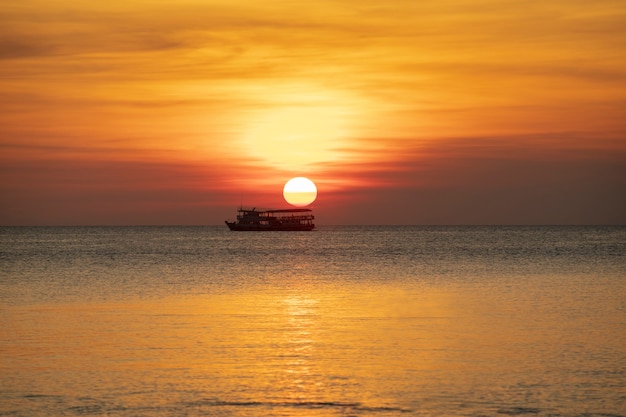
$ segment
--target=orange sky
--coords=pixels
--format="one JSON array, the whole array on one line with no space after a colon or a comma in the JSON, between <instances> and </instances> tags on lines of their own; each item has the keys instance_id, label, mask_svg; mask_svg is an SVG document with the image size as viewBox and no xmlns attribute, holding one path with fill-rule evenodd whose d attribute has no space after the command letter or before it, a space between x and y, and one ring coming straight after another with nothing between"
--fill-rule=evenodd
<instances>
[{"instance_id":1,"label":"orange sky","mask_svg":"<svg viewBox=\"0 0 626 417\"><path fill-rule=\"evenodd\" d=\"M364 2L360 0L283 1L195 0L164 2L134 0L95 2L60 0L8 0L0 12L0 224L221 224L240 205L282 207L282 185L293 176L307 176L318 184L318 198L314 206L319 224L626 224L626 3L609 0L591 2L575 0L509 2L497 0L460 0Z\"/></svg>"}]
</instances>

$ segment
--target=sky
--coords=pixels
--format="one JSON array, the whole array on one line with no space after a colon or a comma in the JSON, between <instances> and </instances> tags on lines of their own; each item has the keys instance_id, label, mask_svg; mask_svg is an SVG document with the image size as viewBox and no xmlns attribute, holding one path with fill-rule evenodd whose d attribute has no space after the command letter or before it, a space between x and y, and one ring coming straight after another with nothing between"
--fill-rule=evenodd
<instances>
[{"instance_id":1,"label":"sky","mask_svg":"<svg viewBox=\"0 0 626 417\"><path fill-rule=\"evenodd\" d=\"M233 217L238 206L285 208L282 189L288 179L302 175L316 182L319 196L312 206L319 224L626 224L626 3L620 0L410 0L367 1L357 0L277 1L219 0L111 0L104 2L57 0L3 0L0 15L0 225L218 225Z\"/></svg>"}]
</instances>

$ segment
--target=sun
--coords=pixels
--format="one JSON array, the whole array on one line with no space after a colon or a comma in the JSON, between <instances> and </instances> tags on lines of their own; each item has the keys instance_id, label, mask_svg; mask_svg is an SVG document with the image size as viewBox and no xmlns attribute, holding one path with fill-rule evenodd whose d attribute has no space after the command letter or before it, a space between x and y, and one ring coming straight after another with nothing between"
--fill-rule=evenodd
<instances>
[{"instance_id":1,"label":"sun","mask_svg":"<svg viewBox=\"0 0 626 417\"><path fill-rule=\"evenodd\" d=\"M285 185L283 191L283 195L286 201L293 206L302 207L306 206L314 202L317 196L317 188L313 181L304 177L296 177L289 180Z\"/></svg>"}]
</instances>

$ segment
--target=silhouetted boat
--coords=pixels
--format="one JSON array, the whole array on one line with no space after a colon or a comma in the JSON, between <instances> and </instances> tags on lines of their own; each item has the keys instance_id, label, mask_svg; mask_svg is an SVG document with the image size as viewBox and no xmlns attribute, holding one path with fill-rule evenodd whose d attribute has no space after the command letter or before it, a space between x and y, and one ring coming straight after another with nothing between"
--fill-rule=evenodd
<instances>
[{"instance_id":1,"label":"silhouetted boat","mask_svg":"<svg viewBox=\"0 0 626 417\"><path fill-rule=\"evenodd\" d=\"M262 210L240 208L235 222L224 221L231 231L308 231L313 230L315 226L313 222L314 216L311 209L305 208Z\"/></svg>"}]
</instances>

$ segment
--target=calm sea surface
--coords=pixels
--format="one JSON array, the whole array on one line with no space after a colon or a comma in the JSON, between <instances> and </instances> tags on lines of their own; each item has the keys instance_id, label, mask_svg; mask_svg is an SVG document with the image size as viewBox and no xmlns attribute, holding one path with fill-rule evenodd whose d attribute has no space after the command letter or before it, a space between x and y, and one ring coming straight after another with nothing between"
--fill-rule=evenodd
<instances>
[{"instance_id":1,"label":"calm sea surface","mask_svg":"<svg viewBox=\"0 0 626 417\"><path fill-rule=\"evenodd\" d=\"M0 416L400 416L564 416L597 417L626 416L626 227L321 227L313 232L235 233L222 227L70 227L0 228Z\"/></svg>"}]
</instances>

